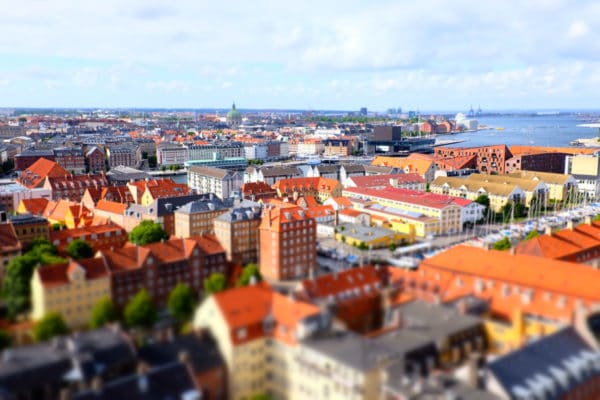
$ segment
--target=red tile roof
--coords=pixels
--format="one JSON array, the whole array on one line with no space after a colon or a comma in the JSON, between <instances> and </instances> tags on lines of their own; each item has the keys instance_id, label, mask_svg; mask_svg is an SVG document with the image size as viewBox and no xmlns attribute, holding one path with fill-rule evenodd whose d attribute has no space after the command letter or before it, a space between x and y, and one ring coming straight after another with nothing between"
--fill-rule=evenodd
<instances>
[{"instance_id":1,"label":"red tile roof","mask_svg":"<svg viewBox=\"0 0 600 400\"><path fill-rule=\"evenodd\" d=\"M228 326L231 341L235 346L247 343L258 338L272 337L293 345L297 340L295 336L297 326L306 318L318 315L320 311L318 307L301 301L296 300L273 291L268 285L263 283L227 290L213 295L214 300L219 308ZM269 329L265 323L269 319L274 325Z\"/></svg>"},{"instance_id":2,"label":"red tile roof","mask_svg":"<svg viewBox=\"0 0 600 400\"><path fill-rule=\"evenodd\" d=\"M60 166L55 162L44 158L40 158L28 168L23 171L17 180L28 188L33 188L41 186L46 177L55 177L72 176L69 172Z\"/></svg>"},{"instance_id":3,"label":"red tile roof","mask_svg":"<svg viewBox=\"0 0 600 400\"><path fill-rule=\"evenodd\" d=\"M42 215L44 212L49 202L49 200L45 198L33 198L29 199L22 199L21 202L25 208L26 212L30 213L33 215Z\"/></svg>"},{"instance_id":4,"label":"red tile roof","mask_svg":"<svg viewBox=\"0 0 600 400\"><path fill-rule=\"evenodd\" d=\"M90 258L89 259L85 259L66 263L43 266L37 269L42 285L46 287L58 286L65 285L70 283L69 274L77 268L81 268L85 273L85 280L91 280L105 278L109 277L109 272L101 258Z\"/></svg>"},{"instance_id":5,"label":"red tile roof","mask_svg":"<svg viewBox=\"0 0 600 400\"><path fill-rule=\"evenodd\" d=\"M415 190L399 188L387 187L381 190L358 188L348 188L344 189L344 194L348 197L363 197L384 199L390 201L396 201L413 204L421 205L432 208L442 209L450 205L457 205L462 207L473 203L472 201L456 197Z\"/></svg>"},{"instance_id":6,"label":"red tile roof","mask_svg":"<svg viewBox=\"0 0 600 400\"><path fill-rule=\"evenodd\" d=\"M12 252L21 249L21 244L16 234L14 227L11 223L0 223L0 252Z\"/></svg>"},{"instance_id":7,"label":"red tile roof","mask_svg":"<svg viewBox=\"0 0 600 400\"><path fill-rule=\"evenodd\" d=\"M120 215L124 215L125 211L127 208L127 203L120 203L112 201L104 200L99 200L95 207L95 210L98 210L112 213Z\"/></svg>"}]
</instances>

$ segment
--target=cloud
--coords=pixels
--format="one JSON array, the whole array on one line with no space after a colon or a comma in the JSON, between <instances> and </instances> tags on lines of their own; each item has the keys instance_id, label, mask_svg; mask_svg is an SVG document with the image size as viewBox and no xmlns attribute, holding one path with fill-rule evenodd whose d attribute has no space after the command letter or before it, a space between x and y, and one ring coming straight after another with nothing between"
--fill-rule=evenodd
<instances>
[{"instance_id":1,"label":"cloud","mask_svg":"<svg viewBox=\"0 0 600 400\"><path fill-rule=\"evenodd\" d=\"M179 94L178 101L211 105L213 101L229 103L232 92L245 93L246 107L323 105L327 108L355 107L364 102L383 107L412 101L429 104L463 103L469 97L485 97L501 105L508 105L516 97L540 103L562 95L566 102L580 97L582 102L595 104L600 66L600 5L594 1L545 0L485 2L470 0L422 0L410 3L393 0L377 0L366 5L362 0L347 0L341 8L339 2L326 0L298 2L293 6L274 0L235 2L225 7L213 2L184 0L168 3L157 0L108 0L92 3L69 0L50 0L12 4L0 17L4 32L0 39L0 75L25 94L31 86L39 85L40 99L55 100L54 94L43 82L50 81L73 87L73 99L90 98L89 89L94 88L92 99L126 99L141 106L173 102L174 98L162 94ZM203 99L194 98L201 92Z\"/></svg>"}]
</instances>

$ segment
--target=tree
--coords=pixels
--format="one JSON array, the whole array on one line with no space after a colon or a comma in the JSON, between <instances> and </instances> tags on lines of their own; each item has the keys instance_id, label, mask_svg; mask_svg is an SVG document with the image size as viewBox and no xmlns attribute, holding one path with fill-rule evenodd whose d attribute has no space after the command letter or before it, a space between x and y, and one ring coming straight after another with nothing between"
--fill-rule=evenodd
<instances>
[{"instance_id":1,"label":"tree","mask_svg":"<svg viewBox=\"0 0 600 400\"><path fill-rule=\"evenodd\" d=\"M475 200L475 202L486 207L486 211L489 208L490 204L489 196L486 194L480 194Z\"/></svg>"},{"instance_id":2,"label":"tree","mask_svg":"<svg viewBox=\"0 0 600 400\"><path fill-rule=\"evenodd\" d=\"M509 237L504 237L504 238L494 243L493 248L495 250L507 250L511 248L513 246L508 238Z\"/></svg>"},{"instance_id":3,"label":"tree","mask_svg":"<svg viewBox=\"0 0 600 400\"><path fill-rule=\"evenodd\" d=\"M67 252L72 258L77 259L91 258L94 254L93 249L87 242L81 239L76 239L69 243L67 248Z\"/></svg>"},{"instance_id":4,"label":"tree","mask_svg":"<svg viewBox=\"0 0 600 400\"><path fill-rule=\"evenodd\" d=\"M132 327L151 328L157 319L157 313L153 302L149 294L145 289L141 289L129 302L124 309L124 318L127 325Z\"/></svg>"},{"instance_id":5,"label":"tree","mask_svg":"<svg viewBox=\"0 0 600 400\"><path fill-rule=\"evenodd\" d=\"M168 238L168 236L161 225L150 220L144 220L130 232L129 237L129 241L135 244L139 245L143 245L160 241Z\"/></svg>"},{"instance_id":6,"label":"tree","mask_svg":"<svg viewBox=\"0 0 600 400\"><path fill-rule=\"evenodd\" d=\"M56 255L57 251L55 246L51 245L47 240L41 239L37 239L33 241L29 251L20 256L14 257L8 264L5 269L2 285L2 295L6 305L8 316L12 320L20 313L28 310L30 303L30 284L35 267L39 264L46 265L66 262L66 260Z\"/></svg>"},{"instance_id":7,"label":"tree","mask_svg":"<svg viewBox=\"0 0 600 400\"><path fill-rule=\"evenodd\" d=\"M530 231L526 236L525 240L528 240L536 237L539 236L539 232L538 231L534 229L535 230Z\"/></svg>"},{"instance_id":8,"label":"tree","mask_svg":"<svg viewBox=\"0 0 600 400\"><path fill-rule=\"evenodd\" d=\"M397 248L397 244L395 243L390 243L388 247L390 251L394 252Z\"/></svg>"},{"instance_id":9,"label":"tree","mask_svg":"<svg viewBox=\"0 0 600 400\"><path fill-rule=\"evenodd\" d=\"M61 315L57 313L49 313L46 315L34 325L33 331L33 335L34 339L38 342L48 340L55 336L67 334L68 332L68 328Z\"/></svg>"},{"instance_id":10,"label":"tree","mask_svg":"<svg viewBox=\"0 0 600 400\"><path fill-rule=\"evenodd\" d=\"M66 226L64 223L60 222L55 222L57 223L53 223L51 226L52 231L59 231L67 227Z\"/></svg>"},{"instance_id":11,"label":"tree","mask_svg":"<svg viewBox=\"0 0 600 400\"><path fill-rule=\"evenodd\" d=\"M153 155L149 155L151 156L148 156L148 166L151 168L155 168L157 165L157 156Z\"/></svg>"},{"instance_id":12,"label":"tree","mask_svg":"<svg viewBox=\"0 0 600 400\"><path fill-rule=\"evenodd\" d=\"M207 296L222 291L226 288L227 281L224 275L220 273L212 273L209 277L205 279L203 283L204 289L204 294Z\"/></svg>"},{"instance_id":13,"label":"tree","mask_svg":"<svg viewBox=\"0 0 600 400\"><path fill-rule=\"evenodd\" d=\"M596 214L593 218L593 221L600 221L600 214Z\"/></svg>"},{"instance_id":14,"label":"tree","mask_svg":"<svg viewBox=\"0 0 600 400\"><path fill-rule=\"evenodd\" d=\"M237 286L247 286L251 281L254 276L256 282L262 281L262 277L258 265L253 263L250 263L245 266L237 282Z\"/></svg>"},{"instance_id":15,"label":"tree","mask_svg":"<svg viewBox=\"0 0 600 400\"><path fill-rule=\"evenodd\" d=\"M5 331L4 330L0 330L0 350L2 350L12 345L13 340L12 336Z\"/></svg>"},{"instance_id":16,"label":"tree","mask_svg":"<svg viewBox=\"0 0 600 400\"><path fill-rule=\"evenodd\" d=\"M196 305L196 299L193 291L187 284L179 283L170 293L167 305L170 313L178 322L182 323L191 319Z\"/></svg>"},{"instance_id":17,"label":"tree","mask_svg":"<svg viewBox=\"0 0 600 400\"><path fill-rule=\"evenodd\" d=\"M110 322L117 321L117 312L112 301L109 297L104 297L97 302L93 307L91 311L91 315L89 324L92 329L101 327Z\"/></svg>"}]
</instances>

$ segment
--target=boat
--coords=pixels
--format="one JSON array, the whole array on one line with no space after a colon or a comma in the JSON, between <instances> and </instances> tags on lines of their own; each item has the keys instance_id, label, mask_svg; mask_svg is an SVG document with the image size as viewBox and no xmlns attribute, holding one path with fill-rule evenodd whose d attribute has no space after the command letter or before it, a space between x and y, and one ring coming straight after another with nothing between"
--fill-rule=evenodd
<instances>
[{"instance_id":1,"label":"boat","mask_svg":"<svg viewBox=\"0 0 600 400\"><path fill-rule=\"evenodd\" d=\"M495 130L500 131L502 131L506 129L503 127L496 127Z\"/></svg>"}]
</instances>

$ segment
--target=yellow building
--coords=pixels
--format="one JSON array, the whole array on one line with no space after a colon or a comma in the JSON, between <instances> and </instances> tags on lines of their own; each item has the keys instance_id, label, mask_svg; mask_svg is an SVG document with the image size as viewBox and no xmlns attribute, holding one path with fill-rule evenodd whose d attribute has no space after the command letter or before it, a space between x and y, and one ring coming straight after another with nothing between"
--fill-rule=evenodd
<instances>
[{"instance_id":1,"label":"yellow building","mask_svg":"<svg viewBox=\"0 0 600 400\"><path fill-rule=\"evenodd\" d=\"M430 189L432 193L442 194L456 197L460 197L474 201L481 195L487 195L490 202L490 209L496 212L500 212L502 207L508 202L521 203L525 201L526 193L515 184L506 184L478 181L470 181L463 178L439 176L430 185Z\"/></svg>"},{"instance_id":2,"label":"yellow building","mask_svg":"<svg viewBox=\"0 0 600 400\"><path fill-rule=\"evenodd\" d=\"M270 393L276 398L306 398L299 394L300 387L308 382L298 368L296 357L299 352L299 342L317 329L323 320L318 307L302 302L293 300L272 290L266 284L259 284L224 291L213 295L204 301L196 311L193 326L197 329L208 329L216 340L221 354L227 366L228 372L228 393L230 399L247 399L259 394ZM245 298L249 301L239 301Z\"/></svg>"},{"instance_id":3,"label":"yellow building","mask_svg":"<svg viewBox=\"0 0 600 400\"><path fill-rule=\"evenodd\" d=\"M564 201L568 200L568 196L577 190L577 180L572 176L567 174L563 174L523 170L507 174L509 176L539 182L543 182L548 188L549 192L548 196L549 200Z\"/></svg>"},{"instance_id":4,"label":"yellow building","mask_svg":"<svg viewBox=\"0 0 600 400\"><path fill-rule=\"evenodd\" d=\"M380 248L387 247L393 244L410 243L414 243L414 234L410 236L410 231L406 234L393 230L377 227L366 226L355 224L344 224L336 226L337 232L335 235L335 240L354 246L364 246L375 249Z\"/></svg>"},{"instance_id":5,"label":"yellow building","mask_svg":"<svg viewBox=\"0 0 600 400\"><path fill-rule=\"evenodd\" d=\"M214 196L213 198L197 200L189 203L177 209L174 213L174 223L175 221L174 231L176 236L182 238L187 238L193 236L199 236L207 234L214 234L214 222L215 218L228 211L231 204L225 202Z\"/></svg>"},{"instance_id":6,"label":"yellow building","mask_svg":"<svg viewBox=\"0 0 600 400\"><path fill-rule=\"evenodd\" d=\"M471 174L465 180L478 183L489 183L501 185L513 185L521 189L525 194L525 205L530 208L533 198L540 200L544 205L549 198L549 191L547 186L544 181L525 178L521 178L510 175L475 174Z\"/></svg>"},{"instance_id":7,"label":"yellow building","mask_svg":"<svg viewBox=\"0 0 600 400\"><path fill-rule=\"evenodd\" d=\"M435 218L438 223L434 225L431 221L427 221L415 230L422 233L426 231L433 234L450 234L462 231L462 213L463 205L458 205L463 199L455 198L448 196L441 196L437 194L406 189L394 188L388 188L381 190L354 188L347 188L342 192L345 197L373 202L385 207L391 207L405 214ZM369 208L365 206L364 210L367 211ZM372 205L370 209L375 209Z\"/></svg>"},{"instance_id":8,"label":"yellow building","mask_svg":"<svg viewBox=\"0 0 600 400\"><path fill-rule=\"evenodd\" d=\"M72 328L80 328L88 325L92 308L100 299L111 296L109 272L101 258L93 258L60 264L44 266L36 269L32 278L31 284L32 320L39 320L52 311L61 314L68 326Z\"/></svg>"}]
</instances>

